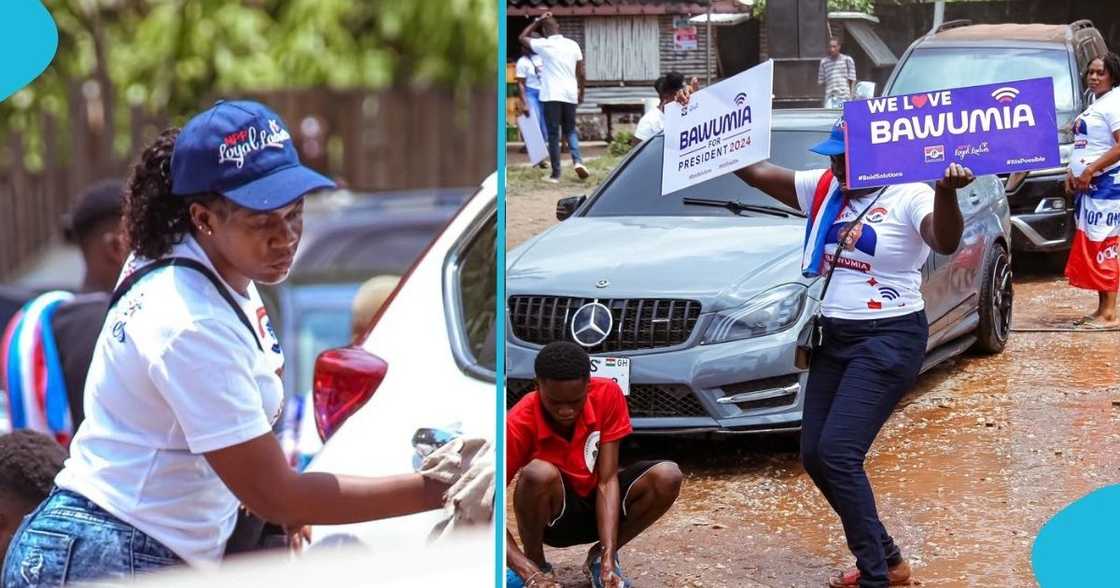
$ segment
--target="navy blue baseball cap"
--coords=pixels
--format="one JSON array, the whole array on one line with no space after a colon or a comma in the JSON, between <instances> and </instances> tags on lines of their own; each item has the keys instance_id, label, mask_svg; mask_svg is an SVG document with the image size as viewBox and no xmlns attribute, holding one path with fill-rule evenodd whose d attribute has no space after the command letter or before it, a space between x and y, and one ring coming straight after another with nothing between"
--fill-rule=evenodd
<instances>
[{"instance_id":1,"label":"navy blue baseball cap","mask_svg":"<svg viewBox=\"0 0 1120 588\"><path fill-rule=\"evenodd\" d=\"M180 196L211 192L218 193L246 208L261 211L273 210L287 205L313 190L336 187L333 181L301 164L287 127L278 115L260 103L249 101L219 101L214 106L192 118L182 129L176 140L171 160L171 192Z\"/></svg>"},{"instance_id":2,"label":"navy blue baseball cap","mask_svg":"<svg viewBox=\"0 0 1120 588\"><path fill-rule=\"evenodd\" d=\"M832 128L829 138L822 141L810 148L812 152L827 156L833 156L845 154L845 123L843 118L839 118Z\"/></svg>"}]
</instances>

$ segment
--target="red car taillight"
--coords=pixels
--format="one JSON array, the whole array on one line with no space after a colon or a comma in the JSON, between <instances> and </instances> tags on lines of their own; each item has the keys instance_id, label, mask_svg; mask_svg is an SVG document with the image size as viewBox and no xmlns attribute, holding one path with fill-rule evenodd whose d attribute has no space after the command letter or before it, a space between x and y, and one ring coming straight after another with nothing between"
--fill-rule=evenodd
<instances>
[{"instance_id":1,"label":"red car taillight","mask_svg":"<svg viewBox=\"0 0 1120 588\"><path fill-rule=\"evenodd\" d=\"M315 363L313 387L313 397L316 425L321 438L324 442L333 435L343 423L369 400L385 377L388 366L384 360L358 347L344 347L325 351L318 356Z\"/></svg>"}]
</instances>

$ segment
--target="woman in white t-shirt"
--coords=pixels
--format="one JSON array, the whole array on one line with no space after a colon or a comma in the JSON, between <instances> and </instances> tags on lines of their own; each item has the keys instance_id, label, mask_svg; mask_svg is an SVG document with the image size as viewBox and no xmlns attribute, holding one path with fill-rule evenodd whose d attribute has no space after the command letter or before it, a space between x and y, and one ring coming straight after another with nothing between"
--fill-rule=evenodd
<instances>
[{"instance_id":1,"label":"woman in white t-shirt","mask_svg":"<svg viewBox=\"0 0 1120 588\"><path fill-rule=\"evenodd\" d=\"M955 191L973 181L971 170L952 163L934 189L923 183L900 184L880 189L849 190L846 186L844 128L840 120L828 138L811 149L832 159L830 170L793 171L764 161L737 171L737 176L783 203L807 213L806 247L803 257L803 274L828 278L829 267L836 266L822 301L822 337L812 356L804 398L801 437L801 460L814 482L842 520L848 544L856 558L856 567L829 578L830 587L886 586L909 581L910 567L879 519L872 490L863 467L866 452L903 394L915 383L926 349L928 330L921 291L921 269L931 249L949 255L957 249L964 226Z\"/></svg>"},{"instance_id":2,"label":"woman in white t-shirt","mask_svg":"<svg viewBox=\"0 0 1120 588\"><path fill-rule=\"evenodd\" d=\"M143 152L130 177L126 197L126 223L132 254L123 271L89 368L85 397L86 418L73 439L70 455L51 495L22 524L11 544L0 584L12 588L120 578L181 563L202 567L220 561L239 515L239 503L260 518L287 528L294 544L302 542L304 525L353 523L440 508L447 484L416 473L377 478L294 472L271 430L281 413L284 357L254 283L281 282L289 272L302 232L303 195L335 185L330 180L301 165L286 126L275 113L255 102L220 102L179 129L166 130Z\"/></svg>"},{"instance_id":3,"label":"woman in white t-shirt","mask_svg":"<svg viewBox=\"0 0 1120 588\"><path fill-rule=\"evenodd\" d=\"M522 54L515 64L515 77L521 98L521 111L527 116L532 112L538 122L543 138L547 140L547 126L542 105L540 99L542 62L541 57L535 54L532 49L526 46L522 46Z\"/></svg>"},{"instance_id":4,"label":"woman in white t-shirt","mask_svg":"<svg viewBox=\"0 0 1120 588\"><path fill-rule=\"evenodd\" d=\"M1117 293L1120 288L1120 260L1118 256L1118 239L1120 235L1120 116L1120 91L1114 90L1120 83L1120 60L1114 52L1090 61L1086 76L1088 85L1096 100L1074 121L1075 141L1066 180L1067 190L1077 193L1075 208L1076 230L1065 273L1071 286L1098 291L1098 308L1094 313L1076 321L1075 326L1087 329L1113 328L1120 325L1116 312Z\"/></svg>"}]
</instances>

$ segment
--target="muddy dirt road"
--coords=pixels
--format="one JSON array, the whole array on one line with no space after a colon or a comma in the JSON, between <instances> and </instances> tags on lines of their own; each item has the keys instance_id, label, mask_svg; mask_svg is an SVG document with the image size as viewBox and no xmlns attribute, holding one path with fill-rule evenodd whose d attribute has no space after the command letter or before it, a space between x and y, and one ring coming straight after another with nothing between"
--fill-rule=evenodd
<instances>
[{"instance_id":1,"label":"muddy dirt road","mask_svg":"<svg viewBox=\"0 0 1120 588\"><path fill-rule=\"evenodd\" d=\"M892 416L872 449L867 465L884 522L915 567L915 579L924 586L1035 586L1029 560L1032 541L1039 528L1063 506L1097 488L1120 481L1120 333L1015 333L1004 353L991 357L965 356L926 373ZM831 571L852 564L839 523L798 462L796 440L787 436L703 440L632 439L623 447L623 461L660 457L676 460L687 476L677 505L650 530L620 552L625 570L637 586L822 587ZM1020 271L1016 280L1015 328L1058 326L1081 316L1094 308L1095 294L1069 289L1058 274ZM510 234L528 236L548 226L546 210L565 194L544 189L510 197ZM580 569L586 548L546 551L565 586L587 586ZM538 212L522 216L535 202ZM535 220L519 225L519 217ZM1101 586L1115 580L1104 576Z\"/></svg>"}]
</instances>

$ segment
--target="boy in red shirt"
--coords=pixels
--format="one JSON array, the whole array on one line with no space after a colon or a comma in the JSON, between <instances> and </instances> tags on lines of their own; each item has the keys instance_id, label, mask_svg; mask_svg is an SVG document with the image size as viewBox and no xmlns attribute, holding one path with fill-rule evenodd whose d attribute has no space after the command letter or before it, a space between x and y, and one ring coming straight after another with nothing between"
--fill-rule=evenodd
<instances>
[{"instance_id":1,"label":"boy in red shirt","mask_svg":"<svg viewBox=\"0 0 1120 588\"><path fill-rule=\"evenodd\" d=\"M554 342L542 348L535 361L537 389L523 397L507 414L507 485L520 472L513 498L517 524L524 552L507 530L507 560L509 585L536 588L558 587L543 553L543 545L562 547L592 543L584 568L594 588L631 586L623 576L616 551L646 529L669 509L678 496L683 474L672 461L643 461L618 470L618 442L632 431L626 400L617 384L610 380L590 377L590 358L584 349L571 342ZM615 565L602 566L603 559Z\"/></svg>"}]
</instances>

